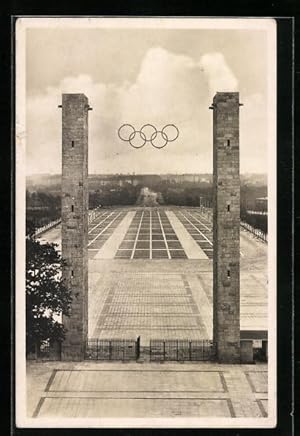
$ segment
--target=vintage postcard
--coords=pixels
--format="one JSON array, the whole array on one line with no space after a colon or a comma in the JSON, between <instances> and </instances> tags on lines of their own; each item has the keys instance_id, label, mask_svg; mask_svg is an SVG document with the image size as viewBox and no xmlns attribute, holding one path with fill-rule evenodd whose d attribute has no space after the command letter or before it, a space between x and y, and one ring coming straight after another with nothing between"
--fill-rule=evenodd
<instances>
[{"instance_id":1,"label":"vintage postcard","mask_svg":"<svg viewBox=\"0 0 300 436\"><path fill-rule=\"evenodd\" d=\"M270 428L276 425L276 25L274 19L226 18L171 18L21 17L16 20L16 291L16 423L18 427L129 428Z\"/></svg>"}]
</instances>

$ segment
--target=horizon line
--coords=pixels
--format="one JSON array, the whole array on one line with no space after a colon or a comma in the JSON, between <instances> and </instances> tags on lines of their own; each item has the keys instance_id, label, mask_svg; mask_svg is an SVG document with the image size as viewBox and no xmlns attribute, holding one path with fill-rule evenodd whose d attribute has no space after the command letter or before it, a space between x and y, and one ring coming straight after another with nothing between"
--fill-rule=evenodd
<instances>
[{"instance_id":1,"label":"horizon line","mask_svg":"<svg viewBox=\"0 0 300 436\"><path fill-rule=\"evenodd\" d=\"M173 172L167 173L114 173L109 173L103 172L105 173L89 173L88 176L99 175L121 176L140 176L155 175L159 176L164 175L174 175L178 176L185 175L202 175L206 174L213 175L213 172L201 172L197 173L193 172L189 173L185 172L179 173L171 173ZM29 173L31 174L26 174L26 177L37 176L60 176L63 174L61 173ZM268 175L268 172L241 172L240 175Z\"/></svg>"}]
</instances>

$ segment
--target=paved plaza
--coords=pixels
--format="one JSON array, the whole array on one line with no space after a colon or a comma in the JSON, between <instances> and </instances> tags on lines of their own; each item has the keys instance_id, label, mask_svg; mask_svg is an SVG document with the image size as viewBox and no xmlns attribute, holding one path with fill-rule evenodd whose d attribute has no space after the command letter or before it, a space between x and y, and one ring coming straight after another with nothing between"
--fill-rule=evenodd
<instances>
[{"instance_id":1,"label":"paved plaza","mask_svg":"<svg viewBox=\"0 0 300 436\"><path fill-rule=\"evenodd\" d=\"M207 214L201 213L199 208L155 208L110 208L102 210L89 226L89 337L103 339L134 339L140 335L142 345L147 345L150 339L212 339L212 257L213 253L211 220ZM267 245L248 232L241 229L241 330L267 330ZM43 238L60 243L59 228L46 233Z\"/></svg>"},{"instance_id":2,"label":"paved plaza","mask_svg":"<svg viewBox=\"0 0 300 436\"><path fill-rule=\"evenodd\" d=\"M78 363L52 362L28 363L28 383L31 387L27 405L28 416L42 418L60 417L71 418L102 418L125 418L202 417L241 417L264 418L268 414L267 379L266 365L220 365L209 363L171 364L129 363L125 364L114 362L110 363L88 362Z\"/></svg>"},{"instance_id":3,"label":"paved plaza","mask_svg":"<svg viewBox=\"0 0 300 436\"><path fill-rule=\"evenodd\" d=\"M89 338L108 339L135 339L140 336L142 346L148 346L150 339L212 339L212 259L213 251L211 218L198 208L164 207L103 208L89 225ZM167 363L162 364L154 362L134 363L110 363L86 361L81 363L56 362L28 363L28 416L43 417L59 416L70 417L194 417L267 417L267 365L219 365L211 362ZM240 240L241 258L241 330L267 330L267 245L241 228ZM43 234L42 239L60 244L60 227Z\"/></svg>"},{"instance_id":4,"label":"paved plaza","mask_svg":"<svg viewBox=\"0 0 300 436\"><path fill-rule=\"evenodd\" d=\"M175 260L170 263L158 260L154 262L144 260L134 261L113 261L90 261L89 282L89 318L89 336L101 338L134 338L141 336L142 343L148 343L150 339L212 339L212 268L211 261L206 260L198 261L192 260L187 263L181 260ZM264 283L265 275L261 270L249 273L241 271L241 330L263 330L267 328L267 297Z\"/></svg>"}]
</instances>

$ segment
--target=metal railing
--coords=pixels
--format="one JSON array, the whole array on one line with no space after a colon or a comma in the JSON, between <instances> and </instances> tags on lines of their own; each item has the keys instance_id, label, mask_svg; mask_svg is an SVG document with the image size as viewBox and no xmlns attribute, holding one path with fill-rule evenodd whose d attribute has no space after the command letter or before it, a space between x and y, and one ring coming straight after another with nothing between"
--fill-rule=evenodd
<instances>
[{"instance_id":1,"label":"metal railing","mask_svg":"<svg viewBox=\"0 0 300 436\"><path fill-rule=\"evenodd\" d=\"M257 215L268 215L268 211L264 210L248 210L246 211L248 214Z\"/></svg>"},{"instance_id":2,"label":"metal railing","mask_svg":"<svg viewBox=\"0 0 300 436\"><path fill-rule=\"evenodd\" d=\"M157 339L155 340L150 340L150 361L209 361L214 360L215 356L215 346L211 340L161 340Z\"/></svg>"},{"instance_id":3,"label":"metal railing","mask_svg":"<svg viewBox=\"0 0 300 436\"><path fill-rule=\"evenodd\" d=\"M240 223L241 227L242 227L251 233L264 242L268 243L268 234L259 229L256 228L245 222L241 221Z\"/></svg>"},{"instance_id":4,"label":"metal railing","mask_svg":"<svg viewBox=\"0 0 300 436\"><path fill-rule=\"evenodd\" d=\"M85 352L85 358L91 360L106 360L110 361L115 360L120 360L124 361L133 360L137 360L140 355L140 340L138 337L136 340L132 339L88 339L86 343Z\"/></svg>"},{"instance_id":5,"label":"metal railing","mask_svg":"<svg viewBox=\"0 0 300 436\"><path fill-rule=\"evenodd\" d=\"M45 225L37 229L34 234L35 238L37 236L39 236L46 231L58 225L61 221L60 217L59 219L52 221Z\"/></svg>"},{"instance_id":6,"label":"metal railing","mask_svg":"<svg viewBox=\"0 0 300 436\"><path fill-rule=\"evenodd\" d=\"M98 215L100 212L100 208L98 205L97 207L91 210L89 210L88 219L88 224L89 224L96 219Z\"/></svg>"},{"instance_id":7,"label":"metal railing","mask_svg":"<svg viewBox=\"0 0 300 436\"><path fill-rule=\"evenodd\" d=\"M259 239L266 243L268 242L268 234L257 228L243 221L240 221L240 226L251 233ZM212 209L207 208L203 207L200 207L200 208L202 212L210 222L212 221L213 217Z\"/></svg>"},{"instance_id":8,"label":"metal railing","mask_svg":"<svg viewBox=\"0 0 300 436\"><path fill-rule=\"evenodd\" d=\"M152 339L147 346L140 346L140 336L136 339L99 339L95 338L87 340L85 346L85 359L89 360L112 361L137 361L141 362L148 361L153 362L176 361L178 362L217 361L216 346L212 340L175 340ZM249 357L249 361L268 361L268 342L265 332L258 331L254 332L241 331L241 350L243 342L252 342L252 347L250 351ZM26 356L27 360L50 361L57 361L61 360L61 344L56 342L51 344L47 341L43 341L39 346L37 344ZM250 356L253 352L253 357Z\"/></svg>"},{"instance_id":9,"label":"metal railing","mask_svg":"<svg viewBox=\"0 0 300 436\"><path fill-rule=\"evenodd\" d=\"M61 218L55 219L57 220L52 221L41 227L37 228L34 234L35 237L39 236L43 233L50 229L55 227L59 224L61 223ZM88 224L94 220L98 215L100 211L98 206L95 209L89 210L88 219Z\"/></svg>"}]
</instances>

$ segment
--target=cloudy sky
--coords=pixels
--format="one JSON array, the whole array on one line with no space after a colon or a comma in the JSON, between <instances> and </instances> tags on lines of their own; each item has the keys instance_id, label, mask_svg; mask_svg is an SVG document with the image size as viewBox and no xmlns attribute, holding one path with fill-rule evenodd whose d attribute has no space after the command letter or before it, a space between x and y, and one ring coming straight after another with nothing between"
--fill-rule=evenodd
<instances>
[{"instance_id":1,"label":"cloudy sky","mask_svg":"<svg viewBox=\"0 0 300 436\"><path fill-rule=\"evenodd\" d=\"M26 173L61 173L61 110L56 107L61 103L61 93L85 93L93 110L89 114L89 173L172 173L212 172L212 112L208 108L216 91L240 91L240 101L244 104L240 112L240 128L241 172L267 172L267 110L268 106L267 81L270 67L267 63L267 39L265 30L137 29L59 29L34 28L26 30L26 121L27 125L26 154ZM139 150L134 149L117 137L117 129L124 123L130 123L138 130L143 124L150 123L160 129L166 124L176 124L180 132L178 139L170 143L162 150L154 149L149 143Z\"/></svg>"}]
</instances>

